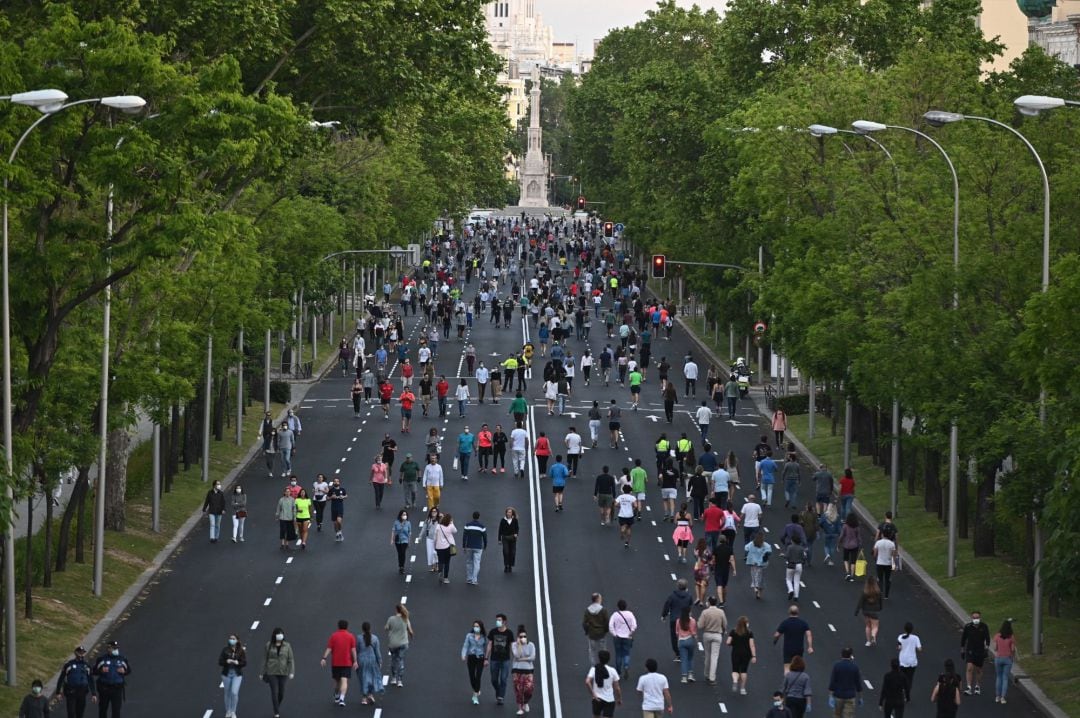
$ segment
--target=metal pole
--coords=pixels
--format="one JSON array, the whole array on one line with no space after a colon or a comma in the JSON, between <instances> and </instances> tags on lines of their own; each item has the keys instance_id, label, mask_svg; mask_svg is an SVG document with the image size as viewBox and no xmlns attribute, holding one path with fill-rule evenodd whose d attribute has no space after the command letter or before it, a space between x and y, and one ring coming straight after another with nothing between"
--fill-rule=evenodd
<instances>
[{"instance_id":1,"label":"metal pole","mask_svg":"<svg viewBox=\"0 0 1080 718\"><path fill-rule=\"evenodd\" d=\"M155 421L153 426L152 443L152 531L160 533L160 509L161 487L161 428L159 423ZM160 353L160 339L155 341L155 351ZM160 367L155 367L155 373L160 374Z\"/></svg>"},{"instance_id":2,"label":"metal pole","mask_svg":"<svg viewBox=\"0 0 1080 718\"><path fill-rule=\"evenodd\" d=\"M101 382L99 416L99 443L97 485L95 500L95 532L92 588L93 596L102 597L103 587L104 537L108 422L109 366L111 307L111 286L107 284L104 290L103 313L103 342L101 362ZM106 224L108 244L110 245L113 232L113 194L111 186L106 207ZM108 250L106 248L107 274L111 272Z\"/></svg>"},{"instance_id":3,"label":"metal pole","mask_svg":"<svg viewBox=\"0 0 1080 718\"><path fill-rule=\"evenodd\" d=\"M816 387L814 378L810 376L809 382L808 431L808 439L813 440L815 436L816 408Z\"/></svg>"},{"instance_id":4,"label":"metal pole","mask_svg":"<svg viewBox=\"0 0 1080 718\"><path fill-rule=\"evenodd\" d=\"M265 333L264 362L264 414L270 412L270 383L271 361L271 328L266 328Z\"/></svg>"},{"instance_id":5,"label":"metal pole","mask_svg":"<svg viewBox=\"0 0 1080 718\"><path fill-rule=\"evenodd\" d=\"M311 338L311 353L313 366L317 356L317 350L318 326L319 318L313 310L309 323L311 330L312 337Z\"/></svg>"},{"instance_id":6,"label":"metal pole","mask_svg":"<svg viewBox=\"0 0 1080 718\"><path fill-rule=\"evenodd\" d=\"M296 332L296 347L295 356L296 370L298 371L302 362L304 339L304 301L303 297L304 293L304 289L301 285L299 292L296 313L297 321L295 326Z\"/></svg>"},{"instance_id":7,"label":"metal pole","mask_svg":"<svg viewBox=\"0 0 1080 718\"><path fill-rule=\"evenodd\" d=\"M209 479L209 458L210 436L210 426L212 378L213 334L207 336L207 351L203 421L202 472L202 480L205 484Z\"/></svg>"},{"instance_id":8,"label":"metal pole","mask_svg":"<svg viewBox=\"0 0 1080 718\"><path fill-rule=\"evenodd\" d=\"M949 471L948 508L947 517L948 525L947 562L947 577L951 578L956 576L957 515L957 499L958 467L956 463L950 462ZM950 429L950 456L956 456L958 449L958 430L955 422Z\"/></svg>"},{"instance_id":9,"label":"metal pole","mask_svg":"<svg viewBox=\"0 0 1080 718\"><path fill-rule=\"evenodd\" d=\"M844 434L843 439L843 458L844 468L850 468L851 464L851 446L852 428L851 424L852 412L852 403L850 398L845 398Z\"/></svg>"},{"instance_id":10,"label":"metal pole","mask_svg":"<svg viewBox=\"0 0 1080 718\"><path fill-rule=\"evenodd\" d=\"M762 385L765 383L764 358L764 347L761 343L762 339L759 339L758 354L758 368L760 373ZM758 260L759 277L763 287L764 275L764 254L763 245L759 245ZM759 298L761 292L759 287Z\"/></svg>"},{"instance_id":11,"label":"metal pole","mask_svg":"<svg viewBox=\"0 0 1080 718\"><path fill-rule=\"evenodd\" d=\"M239 356L237 364L237 380L235 437L236 445L240 446L242 442L243 400L244 372L244 332L243 327L239 327L238 340Z\"/></svg>"},{"instance_id":12,"label":"metal pole","mask_svg":"<svg viewBox=\"0 0 1080 718\"><path fill-rule=\"evenodd\" d=\"M894 518L898 518L898 493L899 471L900 433L900 408L899 401L894 399L892 406L892 426L893 434L891 446L890 467L891 488L890 505L891 511Z\"/></svg>"},{"instance_id":13,"label":"metal pole","mask_svg":"<svg viewBox=\"0 0 1080 718\"><path fill-rule=\"evenodd\" d=\"M733 361L736 357L735 356L735 331L733 322L729 322L729 360Z\"/></svg>"}]
</instances>

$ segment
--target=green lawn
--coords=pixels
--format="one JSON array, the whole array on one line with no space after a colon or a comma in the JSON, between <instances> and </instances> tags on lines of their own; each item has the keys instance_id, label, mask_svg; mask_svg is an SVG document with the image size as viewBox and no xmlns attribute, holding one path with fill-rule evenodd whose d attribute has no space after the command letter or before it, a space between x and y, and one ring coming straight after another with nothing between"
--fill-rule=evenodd
<instances>
[{"instance_id":1,"label":"green lawn","mask_svg":"<svg viewBox=\"0 0 1080 718\"><path fill-rule=\"evenodd\" d=\"M935 514L924 512L921 495L909 496L903 483L899 490L897 523L900 528L902 545L962 606L980 610L994 631L1003 618L1012 617L1015 621L1022 666L1048 695L1068 714L1080 716L1080 672L1076 668L1080 655L1080 644L1070 643L1067 637L1080 631L1080 619L1068 611L1063 618L1050 617L1044 609L1044 655L1036 657L1029 655L1031 640L1032 602L1025 590L1024 570L1007 555L987 558L974 558L971 540L957 540L957 577L946 578L947 538L945 528ZM881 468L874 466L870 457L853 456L852 462L857 484L857 499L876 516L882 516L890 503L890 481ZM789 416L789 427L817 457L833 467L842 467L842 435L831 436L829 420L819 416L816 428L817 438L808 441L808 415Z\"/></svg>"},{"instance_id":2,"label":"green lawn","mask_svg":"<svg viewBox=\"0 0 1080 718\"><path fill-rule=\"evenodd\" d=\"M0 716L15 716L33 678L49 679L69 656L72 650L147 567L185 521L202 503L207 487L201 480L201 468L197 463L174 479L171 492L161 498L161 533L151 532L150 472L151 447L148 441L136 448L129 461L129 491L127 511L127 532L106 532L105 540L104 595L98 599L92 595L92 545L88 538L84 565L69 561L67 571L53 574L53 587L46 589L36 585L33 590L34 616L32 620L24 618L22 597L20 593L18 620L18 687L0 687ZM226 440L212 443L210 455L210 480L222 478L235 467L251 445L236 446L229 431ZM257 421L259 406L254 405L247 418L248 423ZM88 499L87 520L93 521L92 499ZM270 409L276 414L284 409L284 405L274 404ZM21 576L21 563L16 572Z\"/></svg>"}]
</instances>

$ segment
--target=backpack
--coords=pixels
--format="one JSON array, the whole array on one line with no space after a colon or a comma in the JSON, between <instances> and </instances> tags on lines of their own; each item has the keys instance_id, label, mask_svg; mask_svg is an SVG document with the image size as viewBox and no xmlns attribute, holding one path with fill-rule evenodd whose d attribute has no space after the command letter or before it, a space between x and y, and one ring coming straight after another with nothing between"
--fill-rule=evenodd
<instances>
[{"instance_id":1,"label":"backpack","mask_svg":"<svg viewBox=\"0 0 1080 718\"><path fill-rule=\"evenodd\" d=\"M896 526L890 522L886 522L879 527L882 537L894 542L897 534Z\"/></svg>"}]
</instances>

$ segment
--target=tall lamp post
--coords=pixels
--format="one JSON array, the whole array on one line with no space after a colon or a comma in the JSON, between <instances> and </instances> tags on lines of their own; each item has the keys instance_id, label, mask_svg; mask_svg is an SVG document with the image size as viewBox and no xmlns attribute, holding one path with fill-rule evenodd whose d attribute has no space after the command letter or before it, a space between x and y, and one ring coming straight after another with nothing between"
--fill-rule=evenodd
<instances>
[{"instance_id":1,"label":"tall lamp post","mask_svg":"<svg viewBox=\"0 0 1080 718\"><path fill-rule=\"evenodd\" d=\"M859 120L851 123L857 132L866 134L892 129L908 132L926 140L938 150L947 164L952 177L954 205L953 218L953 253L954 275L953 310L958 312L959 242L958 230L959 226L960 200L958 178L953 162L943 147L929 135L918 130L904 126L890 125L864 120ZM954 417L950 429L949 470L949 517L947 577L954 577L956 573L956 552L957 538L956 503L958 475L958 425ZM891 503L894 516L896 515L897 493L897 459L894 441L894 450ZM894 424L894 434L898 432L899 413L894 402L893 420Z\"/></svg>"},{"instance_id":2,"label":"tall lamp post","mask_svg":"<svg viewBox=\"0 0 1080 718\"><path fill-rule=\"evenodd\" d=\"M1010 132L1026 146L1035 160L1041 175L1044 196L1043 223L1042 293L1048 292L1050 277L1050 193L1048 175L1041 157L1028 139L1016 129L1007 124L990 118L935 110L924 113L924 118L932 125L937 127L965 120L975 120L988 123ZM1034 560L1033 593L1033 654L1040 655L1042 651L1042 589L1040 564L1042 559L1042 533L1037 514L1034 518ZM1034 96L1023 96L1014 102L1026 114L1036 114L1043 109L1079 104L1058 98L1046 98ZM1040 393L1040 422L1046 423L1046 394L1044 388Z\"/></svg>"},{"instance_id":3,"label":"tall lamp post","mask_svg":"<svg viewBox=\"0 0 1080 718\"><path fill-rule=\"evenodd\" d=\"M9 511L3 531L3 547L5 602L5 664L7 669L6 684L13 687L17 681L16 630L15 610L16 612L14 537L12 533L14 522L14 478L12 432L9 286L8 202L7 195L9 181L6 173L3 182L2 304L3 358L3 439L5 455L5 494ZM9 166L13 163L21 144L29 132L52 113L61 110L68 96L60 90L48 89L0 96L0 100L35 108L43 113L18 141L9 158Z\"/></svg>"}]
</instances>

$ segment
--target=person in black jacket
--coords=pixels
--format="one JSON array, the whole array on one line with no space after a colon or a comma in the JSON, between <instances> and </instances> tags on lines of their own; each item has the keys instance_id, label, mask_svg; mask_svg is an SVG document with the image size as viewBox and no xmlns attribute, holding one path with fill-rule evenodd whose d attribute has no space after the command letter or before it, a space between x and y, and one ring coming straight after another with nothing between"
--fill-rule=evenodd
<instances>
[{"instance_id":1,"label":"person in black jacket","mask_svg":"<svg viewBox=\"0 0 1080 718\"><path fill-rule=\"evenodd\" d=\"M50 713L49 700L43 693L43 685L40 680L36 679L32 682L31 692L25 696L20 706L19 714L19 718L49 718Z\"/></svg>"},{"instance_id":2,"label":"person in black jacket","mask_svg":"<svg viewBox=\"0 0 1080 718\"><path fill-rule=\"evenodd\" d=\"M210 543L217 543L220 536L220 530L222 518L226 507L226 500L220 482L215 481L214 485L207 493L202 508L202 512L208 514L209 521Z\"/></svg>"},{"instance_id":3,"label":"person in black jacket","mask_svg":"<svg viewBox=\"0 0 1080 718\"><path fill-rule=\"evenodd\" d=\"M885 718L903 718L908 689L906 678L901 671L899 661L896 657L890 660L890 671L885 674L882 680L879 701L879 706Z\"/></svg>"},{"instance_id":4,"label":"person in black jacket","mask_svg":"<svg viewBox=\"0 0 1080 718\"><path fill-rule=\"evenodd\" d=\"M85 660L86 649L81 646L74 649L74 657L62 666L54 696L64 695L68 718L83 718L85 711L87 695L93 702L97 702L92 669Z\"/></svg>"},{"instance_id":5,"label":"person in black jacket","mask_svg":"<svg viewBox=\"0 0 1080 718\"><path fill-rule=\"evenodd\" d=\"M236 714L239 692L243 676L243 669L246 665L246 651L236 634L229 634L226 645L222 650L218 661L221 671L224 693L225 718L236 718Z\"/></svg>"},{"instance_id":6,"label":"person in black jacket","mask_svg":"<svg viewBox=\"0 0 1080 718\"><path fill-rule=\"evenodd\" d=\"M687 579L679 579L674 590L666 600L662 611L661 618L668 618L669 624L671 645L677 662L681 660L678 651L678 643L675 630L676 621L678 620L683 609L691 607L694 599L691 593L687 590L688 584Z\"/></svg>"},{"instance_id":7,"label":"person in black jacket","mask_svg":"<svg viewBox=\"0 0 1080 718\"><path fill-rule=\"evenodd\" d=\"M504 563L504 572L511 573L516 561L516 547L519 530L519 523L516 511L513 507L507 507L498 529L498 541L501 545Z\"/></svg>"}]
</instances>

